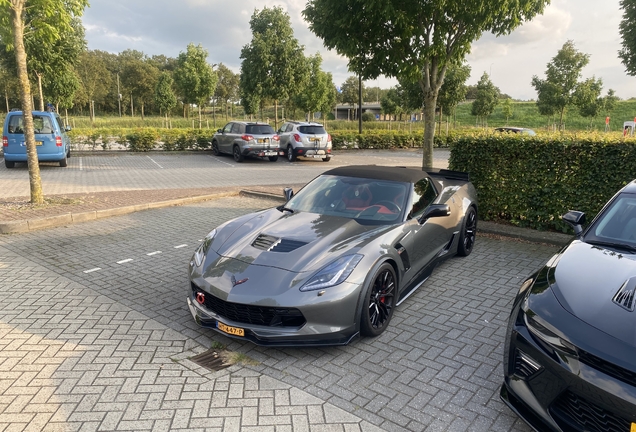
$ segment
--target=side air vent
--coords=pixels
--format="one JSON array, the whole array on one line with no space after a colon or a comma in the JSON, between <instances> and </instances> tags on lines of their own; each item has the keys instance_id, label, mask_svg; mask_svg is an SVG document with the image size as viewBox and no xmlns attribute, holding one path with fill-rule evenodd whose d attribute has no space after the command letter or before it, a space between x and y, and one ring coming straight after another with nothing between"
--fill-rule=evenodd
<instances>
[{"instance_id":1,"label":"side air vent","mask_svg":"<svg viewBox=\"0 0 636 432\"><path fill-rule=\"evenodd\" d=\"M614 303L631 312L633 312L635 308L636 304L635 299L636 281L636 277L632 277L623 283L623 284L617 292L612 299Z\"/></svg>"},{"instance_id":2,"label":"side air vent","mask_svg":"<svg viewBox=\"0 0 636 432\"><path fill-rule=\"evenodd\" d=\"M252 244L252 246L259 249L273 252L277 252L284 253L291 252L307 244L306 242L299 241L287 239L282 239L262 234L260 234Z\"/></svg>"}]
</instances>

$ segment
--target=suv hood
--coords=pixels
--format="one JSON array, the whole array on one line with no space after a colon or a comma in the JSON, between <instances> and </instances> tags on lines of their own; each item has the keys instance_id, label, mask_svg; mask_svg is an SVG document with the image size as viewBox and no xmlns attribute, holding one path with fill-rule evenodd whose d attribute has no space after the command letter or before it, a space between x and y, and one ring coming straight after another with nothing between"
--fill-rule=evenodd
<instances>
[{"instance_id":1,"label":"suv hood","mask_svg":"<svg viewBox=\"0 0 636 432\"><path fill-rule=\"evenodd\" d=\"M628 252L620 252L589 244L575 239L563 252L556 266L554 275L555 283L552 288L562 306L577 317L590 325L606 333L631 345L636 347L636 311L627 309L614 300L621 287L626 294L636 289L636 255Z\"/></svg>"},{"instance_id":2,"label":"suv hood","mask_svg":"<svg viewBox=\"0 0 636 432\"><path fill-rule=\"evenodd\" d=\"M218 237L223 243L218 247L214 242L212 247L220 255L255 265L274 267L298 273L315 271L347 252L356 253L358 249L382 234L392 229L395 225L363 225L352 219L302 212L292 213L271 209L241 222L240 226L228 226L222 229L232 230L231 234L220 232Z\"/></svg>"}]
</instances>

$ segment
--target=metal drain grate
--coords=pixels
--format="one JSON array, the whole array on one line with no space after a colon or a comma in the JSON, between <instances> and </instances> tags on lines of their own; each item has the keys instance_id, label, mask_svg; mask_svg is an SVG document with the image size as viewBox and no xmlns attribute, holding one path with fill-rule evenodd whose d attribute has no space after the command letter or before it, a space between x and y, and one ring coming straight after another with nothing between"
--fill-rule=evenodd
<instances>
[{"instance_id":1,"label":"metal drain grate","mask_svg":"<svg viewBox=\"0 0 636 432\"><path fill-rule=\"evenodd\" d=\"M217 371L226 368L230 366L230 364L225 362L221 355L216 351L210 348L210 350L189 358L193 362L212 371Z\"/></svg>"}]
</instances>

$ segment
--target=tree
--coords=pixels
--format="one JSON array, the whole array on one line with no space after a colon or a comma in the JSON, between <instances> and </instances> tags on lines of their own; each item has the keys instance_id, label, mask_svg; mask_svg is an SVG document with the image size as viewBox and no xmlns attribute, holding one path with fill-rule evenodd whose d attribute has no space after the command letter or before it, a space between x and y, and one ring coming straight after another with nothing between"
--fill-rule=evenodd
<instances>
[{"instance_id":1,"label":"tree","mask_svg":"<svg viewBox=\"0 0 636 432\"><path fill-rule=\"evenodd\" d=\"M437 104L440 110L440 123L442 118L443 113L451 114L459 103L465 100L467 89L465 82L470 76L471 69L469 65L465 64L450 64L438 95ZM499 93L498 88L496 93Z\"/></svg>"},{"instance_id":2,"label":"tree","mask_svg":"<svg viewBox=\"0 0 636 432\"><path fill-rule=\"evenodd\" d=\"M242 61L241 68L241 93L258 99L260 103L269 98L275 102L275 125L277 129L278 117L278 101L287 99L291 96L296 95L304 86L308 78L308 67L303 52L303 47L294 36L289 15L279 7L268 8L264 7L261 11L255 10L250 20L250 26L252 33L252 39L250 43L242 48L240 57Z\"/></svg>"},{"instance_id":3,"label":"tree","mask_svg":"<svg viewBox=\"0 0 636 432\"><path fill-rule=\"evenodd\" d=\"M431 1L369 0L309 0L302 13L314 33L323 40L326 47L335 50L349 59L349 69L356 72L364 79L375 79L381 74L392 77L406 76L419 83L424 94L425 122L423 153L423 166L432 166L435 123L435 111L438 93L443 83L448 65L453 62L460 64L470 49L471 43L479 38L483 32L492 32L496 35L507 34L527 20L542 12L549 0L479 0L468 8L463 0Z\"/></svg>"},{"instance_id":4,"label":"tree","mask_svg":"<svg viewBox=\"0 0 636 432\"><path fill-rule=\"evenodd\" d=\"M44 46L52 47L61 39L63 34L67 32L73 32L72 22L74 17L81 15L87 4L87 0L30 0L27 7L43 11L38 21L26 21L27 0L0 0L0 38L8 47L14 51L16 60L16 72L20 85L20 96L23 115L25 141L27 149L29 172L31 202L35 204L42 204L44 200L42 190L34 132L32 112L31 91L28 75L27 58L25 46L25 28L28 24L30 34Z\"/></svg>"},{"instance_id":5,"label":"tree","mask_svg":"<svg viewBox=\"0 0 636 432\"><path fill-rule=\"evenodd\" d=\"M186 53L181 52L178 57L177 61L178 65L174 73L175 82L179 88L185 104L195 104L198 106L199 120L199 128L201 128L202 119L201 114L201 107L209 102L216 88L218 78L212 67L207 62L208 52L200 45L195 46L191 42L187 47Z\"/></svg>"},{"instance_id":6,"label":"tree","mask_svg":"<svg viewBox=\"0 0 636 432\"><path fill-rule=\"evenodd\" d=\"M141 59L137 52L129 55L126 51L119 55L124 57L124 63L121 72L121 78L122 82L132 98L137 100L141 105L141 117L144 118L144 109L146 103L153 100L159 74L159 70L141 53ZM131 116L133 112L131 108Z\"/></svg>"},{"instance_id":7,"label":"tree","mask_svg":"<svg viewBox=\"0 0 636 432\"><path fill-rule=\"evenodd\" d=\"M538 94L537 104L540 112L548 113L560 113L559 126L561 129L563 125L563 119L566 108L574 102L574 91L576 90L582 69L589 63L589 55L577 51L572 40L568 40L558 52L556 56L547 64L546 75L546 79L542 80L535 75L532 80L532 84Z\"/></svg>"},{"instance_id":8,"label":"tree","mask_svg":"<svg viewBox=\"0 0 636 432\"><path fill-rule=\"evenodd\" d=\"M343 103L351 105L352 109L358 101L359 103L360 84L358 77L354 76L349 76L341 86L341 99ZM362 92L364 92L364 83L362 83Z\"/></svg>"},{"instance_id":9,"label":"tree","mask_svg":"<svg viewBox=\"0 0 636 432\"><path fill-rule=\"evenodd\" d=\"M173 90L173 86L174 82L171 76L168 72L162 72L157 82L154 96L155 104L165 113L166 121L167 121L169 111L175 107L177 103L177 100Z\"/></svg>"},{"instance_id":10,"label":"tree","mask_svg":"<svg viewBox=\"0 0 636 432\"><path fill-rule=\"evenodd\" d=\"M228 117L227 103L231 100L235 100L238 96L240 79L238 74L236 74L220 62L217 69L218 81L215 92L215 98L223 101L226 121Z\"/></svg>"},{"instance_id":11,"label":"tree","mask_svg":"<svg viewBox=\"0 0 636 432\"><path fill-rule=\"evenodd\" d=\"M488 74L484 72L477 85L477 93L476 98L473 102L471 110L471 114L482 119L483 124L487 127L487 119L493 112L498 102L499 94L497 89L492 82Z\"/></svg>"},{"instance_id":12,"label":"tree","mask_svg":"<svg viewBox=\"0 0 636 432\"><path fill-rule=\"evenodd\" d=\"M602 80L592 77L578 84L573 94L573 102L578 108L580 115L583 117L589 118L591 129L593 120L599 115L603 108L604 102L604 98L601 97L602 88L603 88Z\"/></svg>"},{"instance_id":13,"label":"tree","mask_svg":"<svg viewBox=\"0 0 636 432\"><path fill-rule=\"evenodd\" d=\"M51 101L56 107L58 111L60 106L65 109L72 108L74 99L75 93L80 86L79 80L73 68L67 66L63 69L57 71L55 77L45 76L43 81L43 85L45 92L50 98Z\"/></svg>"},{"instance_id":14,"label":"tree","mask_svg":"<svg viewBox=\"0 0 636 432\"><path fill-rule=\"evenodd\" d=\"M626 68L627 75L636 76L636 0L621 0L620 5L623 10L623 16L619 26L619 30L622 40L622 47L619 52L619 57Z\"/></svg>"},{"instance_id":15,"label":"tree","mask_svg":"<svg viewBox=\"0 0 636 432\"><path fill-rule=\"evenodd\" d=\"M108 94L112 84L112 76L102 55L97 51L85 51L80 54L75 70L80 82L80 86L76 95L75 102L81 105L85 105L94 100L103 100Z\"/></svg>"},{"instance_id":16,"label":"tree","mask_svg":"<svg viewBox=\"0 0 636 432\"><path fill-rule=\"evenodd\" d=\"M297 94L294 99L295 105L311 116L316 112L330 112L336 100L336 90L332 79L332 75L321 70L322 58L317 52L314 56L308 58L309 68L309 79L307 84L304 89Z\"/></svg>"},{"instance_id":17,"label":"tree","mask_svg":"<svg viewBox=\"0 0 636 432\"><path fill-rule=\"evenodd\" d=\"M502 113L503 115L506 119L506 126L508 126L508 121L514 114L514 110L512 104L512 99L510 98L504 98L502 104L501 102L502 108Z\"/></svg>"},{"instance_id":18,"label":"tree","mask_svg":"<svg viewBox=\"0 0 636 432\"><path fill-rule=\"evenodd\" d=\"M384 97L380 101L382 113L389 115L389 128L392 116L396 116L402 113L403 111L401 100L399 92L397 88L392 88L387 91Z\"/></svg>"}]
</instances>

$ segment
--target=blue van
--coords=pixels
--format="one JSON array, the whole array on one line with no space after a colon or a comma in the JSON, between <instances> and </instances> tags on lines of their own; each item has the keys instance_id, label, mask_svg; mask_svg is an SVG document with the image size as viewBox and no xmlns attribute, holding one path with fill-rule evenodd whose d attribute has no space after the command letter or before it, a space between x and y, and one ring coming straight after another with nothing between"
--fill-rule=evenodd
<instances>
[{"instance_id":1,"label":"blue van","mask_svg":"<svg viewBox=\"0 0 636 432\"><path fill-rule=\"evenodd\" d=\"M66 133L71 127L64 127L61 118L54 112L32 111L38 160L58 162L61 167L67 167L67 160L70 156L70 141ZM7 114L4 124L2 141L5 164L6 168L13 168L16 162L27 162L27 154L23 126L23 116L21 111L12 111Z\"/></svg>"}]
</instances>

